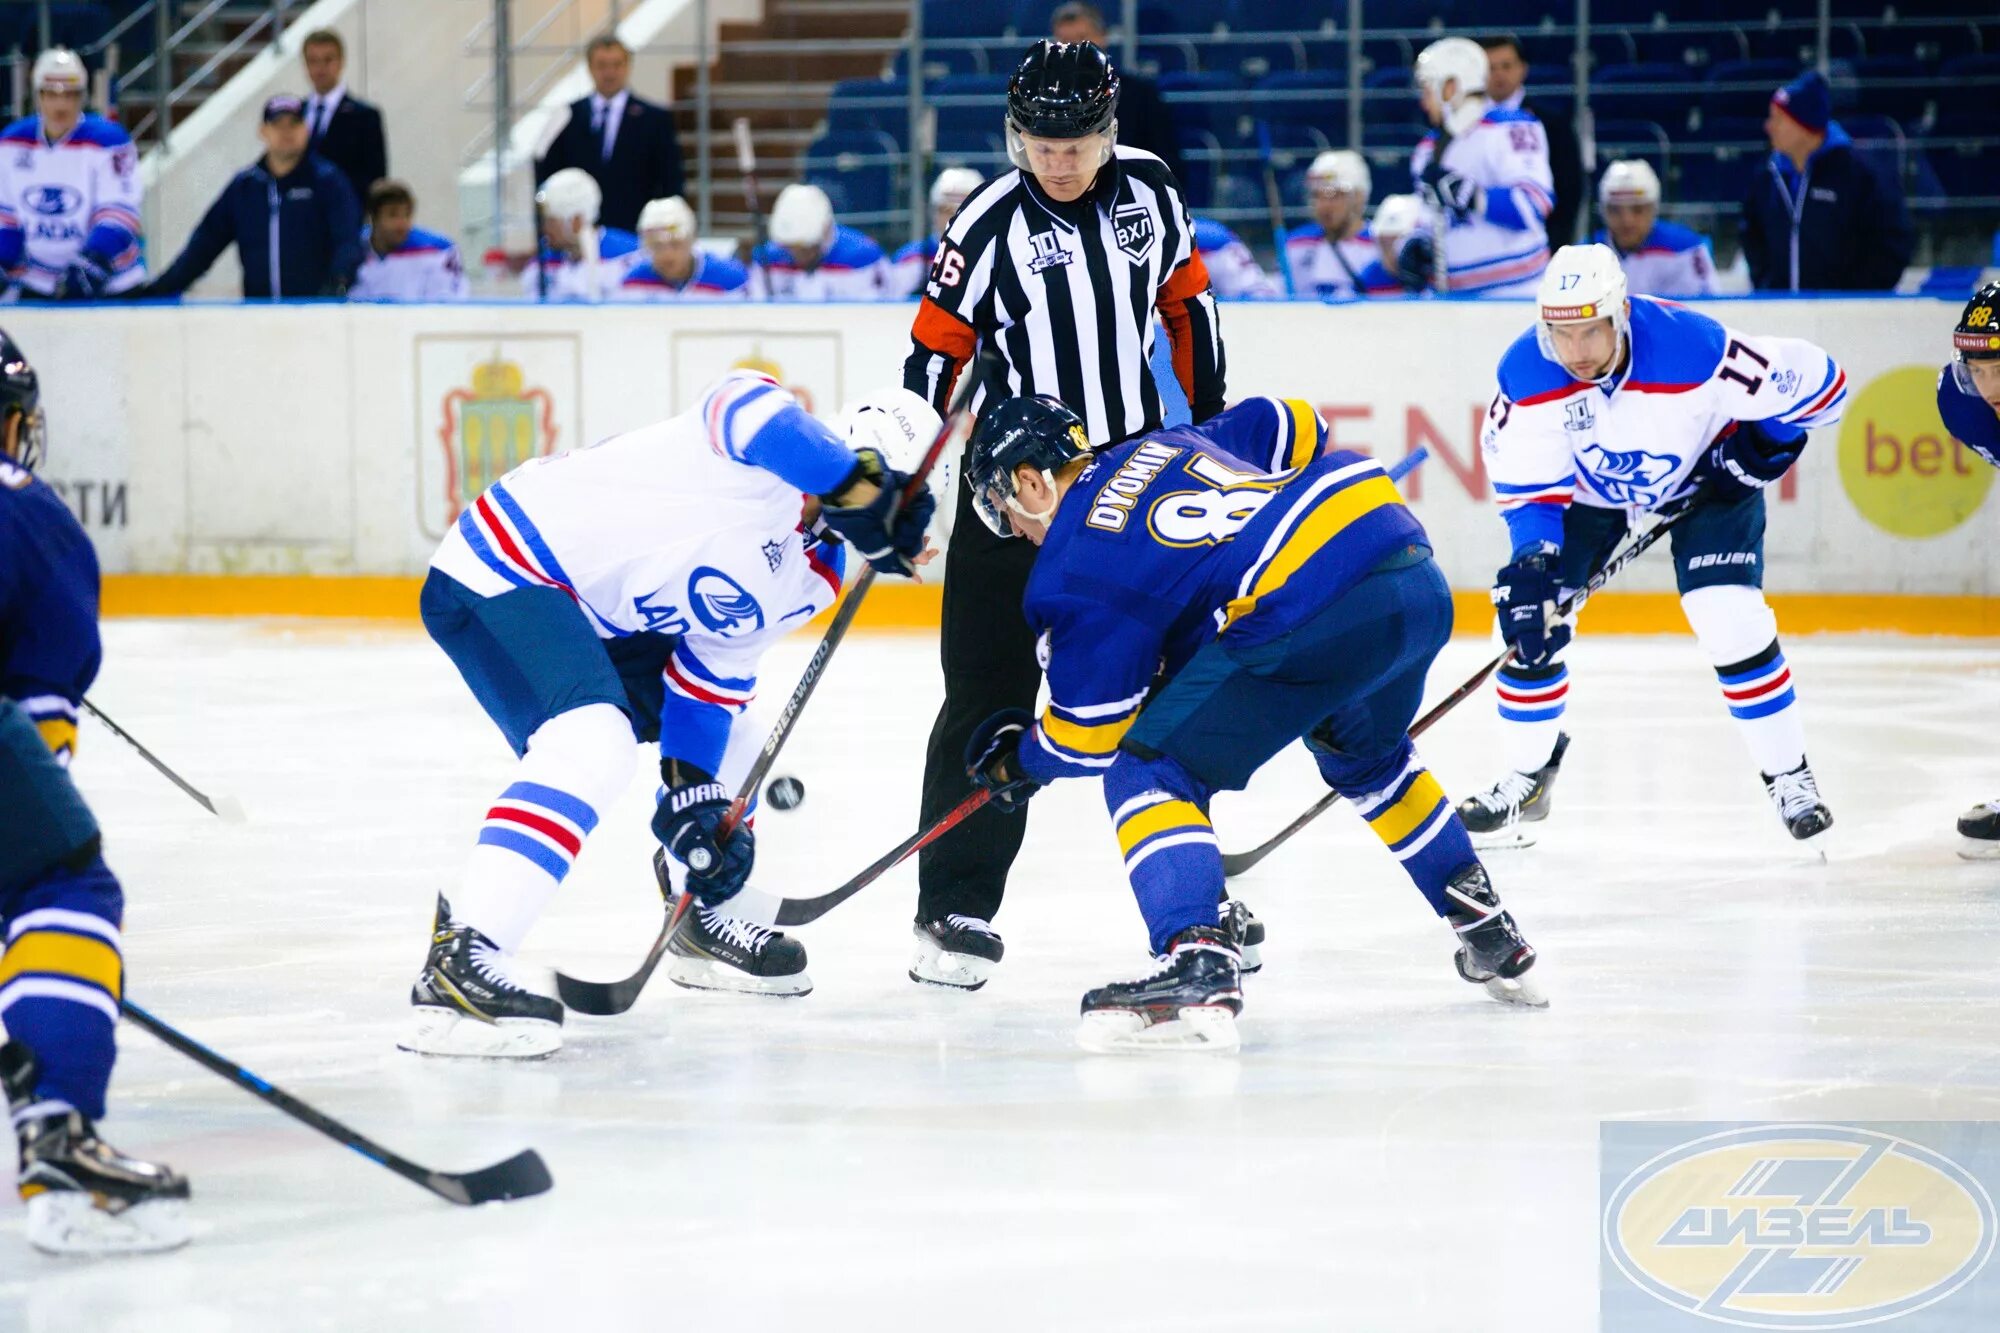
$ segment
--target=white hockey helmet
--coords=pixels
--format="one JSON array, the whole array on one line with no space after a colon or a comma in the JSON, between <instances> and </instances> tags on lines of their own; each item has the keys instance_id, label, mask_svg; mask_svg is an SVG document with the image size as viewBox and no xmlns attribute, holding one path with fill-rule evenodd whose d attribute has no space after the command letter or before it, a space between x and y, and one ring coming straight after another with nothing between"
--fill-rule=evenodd
<instances>
[{"instance_id":1,"label":"white hockey helmet","mask_svg":"<svg viewBox=\"0 0 2000 1333\"><path fill-rule=\"evenodd\" d=\"M1415 194L1392 194L1385 197L1377 208L1370 226L1371 234L1378 239L1397 240L1417 230L1424 223L1425 211L1422 201Z\"/></svg>"},{"instance_id":2,"label":"white hockey helmet","mask_svg":"<svg viewBox=\"0 0 2000 1333\"><path fill-rule=\"evenodd\" d=\"M781 246L813 245L824 246L830 243L834 233L835 219L831 201L823 189L809 183L798 182L785 186L776 199L769 218L768 231L771 240Z\"/></svg>"},{"instance_id":3,"label":"white hockey helmet","mask_svg":"<svg viewBox=\"0 0 2000 1333\"><path fill-rule=\"evenodd\" d=\"M1485 113L1488 64L1485 50L1475 41L1462 37L1446 37L1430 44L1417 57L1413 73L1415 86L1421 91L1429 90L1436 96L1443 110L1446 131L1455 136L1468 132Z\"/></svg>"},{"instance_id":4,"label":"white hockey helmet","mask_svg":"<svg viewBox=\"0 0 2000 1333\"><path fill-rule=\"evenodd\" d=\"M1551 324L1580 323L1609 318L1621 343L1629 334L1629 306L1626 276L1615 252L1608 246L1594 243L1564 246L1557 250L1544 272L1537 291L1538 314L1537 341L1542 353L1553 361L1559 361L1549 329Z\"/></svg>"},{"instance_id":5,"label":"white hockey helmet","mask_svg":"<svg viewBox=\"0 0 2000 1333\"><path fill-rule=\"evenodd\" d=\"M1615 205L1640 206L1657 205L1661 198L1661 186L1654 168L1643 159L1616 160L1607 167L1599 183L1598 196L1600 207Z\"/></svg>"},{"instance_id":6,"label":"white hockey helmet","mask_svg":"<svg viewBox=\"0 0 2000 1333\"><path fill-rule=\"evenodd\" d=\"M52 91L86 93L88 85L88 74L79 56L67 47L55 46L42 52L35 60L31 72L31 85L34 92Z\"/></svg>"},{"instance_id":7,"label":"white hockey helmet","mask_svg":"<svg viewBox=\"0 0 2000 1333\"><path fill-rule=\"evenodd\" d=\"M984 182L984 177L976 170L966 167L951 167L939 172L930 190L929 201L934 210L948 203L959 204Z\"/></svg>"},{"instance_id":8,"label":"white hockey helmet","mask_svg":"<svg viewBox=\"0 0 2000 1333\"><path fill-rule=\"evenodd\" d=\"M875 448L892 468L905 473L915 472L942 427L942 419L927 400L900 385L877 390L850 405L839 417L835 427L852 449ZM925 482L934 495L954 496L956 461L942 455ZM940 502L934 526L941 540L949 538L950 518L946 512L952 505Z\"/></svg>"},{"instance_id":9,"label":"white hockey helmet","mask_svg":"<svg viewBox=\"0 0 2000 1333\"><path fill-rule=\"evenodd\" d=\"M697 230L696 216L690 206L679 196L650 200L639 213L636 230L643 236L656 232L663 232L675 240L693 240Z\"/></svg>"},{"instance_id":10,"label":"white hockey helmet","mask_svg":"<svg viewBox=\"0 0 2000 1333\"><path fill-rule=\"evenodd\" d=\"M551 174L536 192L535 201L545 215L569 223L580 216L586 225L595 225L598 220L602 199L601 189L595 179L580 168L565 168Z\"/></svg>"},{"instance_id":11,"label":"white hockey helmet","mask_svg":"<svg viewBox=\"0 0 2000 1333\"><path fill-rule=\"evenodd\" d=\"M1361 153L1350 149L1324 151L1316 156L1305 174L1305 183L1308 196L1330 193L1355 193L1365 203L1372 190L1372 179L1368 163Z\"/></svg>"}]
</instances>

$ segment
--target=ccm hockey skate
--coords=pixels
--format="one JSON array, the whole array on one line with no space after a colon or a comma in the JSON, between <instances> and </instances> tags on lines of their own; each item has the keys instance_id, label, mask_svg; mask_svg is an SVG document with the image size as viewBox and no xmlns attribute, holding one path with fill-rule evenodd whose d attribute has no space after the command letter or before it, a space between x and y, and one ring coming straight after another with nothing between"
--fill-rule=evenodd
<instances>
[{"instance_id":1,"label":"ccm hockey skate","mask_svg":"<svg viewBox=\"0 0 2000 1333\"><path fill-rule=\"evenodd\" d=\"M546 1058L561 1048L564 1008L559 1001L525 987L513 973L514 960L478 930L451 921L449 903L439 897L431 945L423 970L412 988L413 1019L397 1046L424 1055L522 1059Z\"/></svg>"},{"instance_id":2,"label":"ccm hockey skate","mask_svg":"<svg viewBox=\"0 0 2000 1333\"><path fill-rule=\"evenodd\" d=\"M1161 971L1135 981L1116 983L1087 992L1082 1001L1078 1043L1086 1050L1099 1053L1124 1053L1159 1050L1234 1052L1241 1045L1235 1021L1242 1008L1240 981L1241 956L1232 933L1221 927L1193 926L1171 938Z\"/></svg>"},{"instance_id":3,"label":"ccm hockey skate","mask_svg":"<svg viewBox=\"0 0 2000 1333\"><path fill-rule=\"evenodd\" d=\"M674 958L667 975L678 985L690 989L785 997L804 996L814 987L806 972L807 956L804 946L787 935L726 914L726 909L696 905L668 945ZM654 868L663 896L670 905L677 895L665 850L655 850Z\"/></svg>"},{"instance_id":4,"label":"ccm hockey skate","mask_svg":"<svg viewBox=\"0 0 2000 1333\"><path fill-rule=\"evenodd\" d=\"M1526 942L1509 912L1505 910L1483 867L1475 862L1458 871L1445 888L1453 907L1446 917L1461 941L1455 960L1461 977L1485 988L1489 995L1505 1003L1535 1008L1547 1007L1548 1001L1527 976L1537 960L1536 950Z\"/></svg>"},{"instance_id":5,"label":"ccm hockey skate","mask_svg":"<svg viewBox=\"0 0 2000 1333\"><path fill-rule=\"evenodd\" d=\"M1532 772L1510 772L1492 787L1459 803L1458 811L1467 828L1475 848L1483 850L1519 849L1533 846L1536 838L1525 826L1547 819L1550 806L1550 793L1570 740L1566 733L1560 733L1546 765Z\"/></svg>"}]
</instances>

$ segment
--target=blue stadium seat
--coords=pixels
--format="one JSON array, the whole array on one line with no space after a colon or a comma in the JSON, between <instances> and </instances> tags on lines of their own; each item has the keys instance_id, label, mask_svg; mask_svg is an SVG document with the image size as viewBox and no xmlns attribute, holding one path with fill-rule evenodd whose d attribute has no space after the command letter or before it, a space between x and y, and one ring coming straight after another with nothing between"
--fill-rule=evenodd
<instances>
[{"instance_id":1,"label":"blue stadium seat","mask_svg":"<svg viewBox=\"0 0 2000 1333\"><path fill-rule=\"evenodd\" d=\"M1190 207L1198 211L1210 207L1215 199L1217 178L1226 170L1227 159L1219 139L1210 131L1179 124L1176 128L1176 139L1182 163L1180 179L1189 199Z\"/></svg>"},{"instance_id":2,"label":"blue stadium seat","mask_svg":"<svg viewBox=\"0 0 2000 1333\"><path fill-rule=\"evenodd\" d=\"M1979 34L1973 25L1926 23L1911 15L1893 22L1884 22L1865 29L1868 53L1872 55L1903 55L1912 57L1925 66L1933 68L1945 59L1957 54L1979 49Z\"/></svg>"},{"instance_id":3,"label":"blue stadium seat","mask_svg":"<svg viewBox=\"0 0 2000 1333\"><path fill-rule=\"evenodd\" d=\"M1211 40L1203 45L1203 60L1207 69L1233 71L1245 79L1253 81L1274 73L1281 73L1313 68L1329 69L1344 68L1344 60L1338 65L1313 66L1308 63L1304 45L1298 38L1279 36L1225 41Z\"/></svg>"},{"instance_id":4,"label":"blue stadium seat","mask_svg":"<svg viewBox=\"0 0 2000 1333\"><path fill-rule=\"evenodd\" d=\"M2000 142L1988 138L1984 143L1969 143L1964 141L1995 133L1992 124L1982 118L1954 112L1940 114L1933 132L1937 138L1959 140L1957 144L1928 143L1924 150L1944 196L1956 200L1976 198L1991 199L2000 195Z\"/></svg>"},{"instance_id":5,"label":"blue stadium seat","mask_svg":"<svg viewBox=\"0 0 2000 1333\"><path fill-rule=\"evenodd\" d=\"M1696 32L1637 29L1622 32L1631 48L1633 61L1678 64L1700 67L1721 61L1746 58L1748 51L1747 43L1737 28L1725 28Z\"/></svg>"},{"instance_id":6,"label":"blue stadium seat","mask_svg":"<svg viewBox=\"0 0 2000 1333\"><path fill-rule=\"evenodd\" d=\"M1195 44L1184 40L1142 41L1135 48L1138 72L1148 77L1157 78L1167 74L1185 72L1199 68Z\"/></svg>"},{"instance_id":7,"label":"blue stadium seat","mask_svg":"<svg viewBox=\"0 0 2000 1333\"><path fill-rule=\"evenodd\" d=\"M1346 79L1342 76L1323 71L1297 71L1270 75L1258 82L1246 101L1255 116L1263 121L1327 126L1345 124Z\"/></svg>"},{"instance_id":8,"label":"blue stadium seat","mask_svg":"<svg viewBox=\"0 0 2000 1333\"><path fill-rule=\"evenodd\" d=\"M990 177L1011 168L1001 134L997 131L989 133L940 133L936 136L933 167L939 169L952 166L971 166Z\"/></svg>"},{"instance_id":9,"label":"blue stadium seat","mask_svg":"<svg viewBox=\"0 0 2000 1333\"><path fill-rule=\"evenodd\" d=\"M1239 32L1303 34L1345 24L1347 11L1345 0L1237 0L1231 29ZM1370 23L1378 23L1382 21L1370 16Z\"/></svg>"},{"instance_id":10,"label":"blue stadium seat","mask_svg":"<svg viewBox=\"0 0 2000 1333\"><path fill-rule=\"evenodd\" d=\"M926 90L928 100L935 110L936 128L939 133L995 133L1003 120L1008 76L999 74L983 75L952 75L938 81Z\"/></svg>"},{"instance_id":11,"label":"blue stadium seat","mask_svg":"<svg viewBox=\"0 0 2000 1333\"><path fill-rule=\"evenodd\" d=\"M1366 26L1389 28L1420 28L1428 26L1435 20L1447 23L1455 17L1450 0L1367 0L1365 11Z\"/></svg>"},{"instance_id":12,"label":"blue stadium seat","mask_svg":"<svg viewBox=\"0 0 2000 1333\"><path fill-rule=\"evenodd\" d=\"M926 45L922 72L926 83L954 74L974 74L988 72L985 49L974 47L934 47ZM899 81L907 79L911 52L906 47L897 52L891 68L891 79Z\"/></svg>"},{"instance_id":13,"label":"blue stadium seat","mask_svg":"<svg viewBox=\"0 0 2000 1333\"><path fill-rule=\"evenodd\" d=\"M1954 56L1944 61L1939 69L1938 82L1943 87L1983 80L1984 86L1967 87L1967 97L1948 99L1953 120L1986 127L1972 132L2000 136L2000 52ZM1942 101L1939 107L1941 118L1946 108ZM1992 191L2000 194L2000 184Z\"/></svg>"},{"instance_id":14,"label":"blue stadium seat","mask_svg":"<svg viewBox=\"0 0 2000 1333\"><path fill-rule=\"evenodd\" d=\"M1817 32L1815 27L1772 28L1764 25L1748 24L1741 28L1749 58L1786 61L1796 68L1817 61ZM1864 52L1865 44L1859 30L1849 24L1835 23L1829 29L1830 59L1854 59Z\"/></svg>"},{"instance_id":15,"label":"blue stadium seat","mask_svg":"<svg viewBox=\"0 0 2000 1333\"><path fill-rule=\"evenodd\" d=\"M874 132L832 133L820 136L807 147L803 158L804 178L826 190L839 216L885 214L897 208L897 164L900 160L900 147L888 135Z\"/></svg>"},{"instance_id":16,"label":"blue stadium seat","mask_svg":"<svg viewBox=\"0 0 2000 1333\"><path fill-rule=\"evenodd\" d=\"M1592 27L1638 27L1652 24L1661 11L1669 7L1661 0L1593 0L1591 8Z\"/></svg>"},{"instance_id":17,"label":"blue stadium seat","mask_svg":"<svg viewBox=\"0 0 2000 1333\"><path fill-rule=\"evenodd\" d=\"M1371 204L1377 203L1390 194L1414 192L1414 183L1409 169L1410 151L1406 148L1400 152L1384 149L1371 149L1366 152L1371 172Z\"/></svg>"},{"instance_id":18,"label":"blue stadium seat","mask_svg":"<svg viewBox=\"0 0 2000 1333\"><path fill-rule=\"evenodd\" d=\"M879 132L887 134L900 145L904 144L908 131L908 85L902 81L875 79L851 79L837 82L831 91L827 115L827 129L829 133Z\"/></svg>"},{"instance_id":19,"label":"blue stadium seat","mask_svg":"<svg viewBox=\"0 0 2000 1333\"><path fill-rule=\"evenodd\" d=\"M1654 121L1675 133L1686 127L1696 85L1696 73L1687 66L1652 62L1597 70L1591 86L1591 102L1594 113L1615 119Z\"/></svg>"},{"instance_id":20,"label":"blue stadium seat","mask_svg":"<svg viewBox=\"0 0 2000 1333\"><path fill-rule=\"evenodd\" d=\"M1243 81L1233 73L1217 71L1163 75L1159 81L1159 91L1170 106L1176 126L1207 131L1225 139L1234 138L1243 112Z\"/></svg>"},{"instance_id":21,"label":"blue stadium seat","mask_svg":"<svg viewBox=\"0 0 2000 1333\"><path fill-rule=\"evenodd\" d=\"M924 0L923 25L925 36L931 38L957 38L998 37L1006 28L1010 18L1011 0Z\"/></svg>"},{"instance_id":22,"label":"blue stadium seat","mask_svg":"<svg viewBox=\"0 0 2000 1333\"><path fill-rule=\"evenodd\" d=\"M1725 146L1678 154L1678 184L1673 197L1687 203L1738 203L1745 197L1757 172L1763 169L1765 150Z\"/></svg>"},{"instance_id":23,"label":"blue stadium seat","mask_svg":"<svg viewBox=\"0 0 2000 1333\"><path fill-rule=\"evenodd\" d=\"M1691 137L1697 141L1708 143L1751 144L1768 147L1768 141L1763 131L1763 117L1710 117L1704 116L1699 127Z\"/></svg>"},{"instance_id":24,"label":"blue stadium seat","mask_svg":"<svg viewBox=\"0 0 2000 1333\"><path fill-rule=\"evenodd\" d=\"M1652 121L1608 119L1599 118L1596 123L1597 157L1600 164L1608 164L1611 160L1642 158L1650 163L1665 181L1672 152L1672 136L1660 125Z\"/></svg>"},{"instance_id":25,"label":"blue stadium seat","mask_svg":"<svg viewBox=\"0 0 2000 1333\"><path fill-rule=\"evenodd\" d=\"M1850 65L1854 80L1854 105L1859 111L1893 118L1906 130L1920 127L1926 120L1934 85L1926 80L1924 67L1912 56L1868 56L1854 61ZM1904 86L1883 86L1883 81L1902 81Z\"/></svg>"},{"instance_id":26,"label":"blue stadium seat","mask_svg":"<svg viewBox=\"0 0 2000 1333\"><path fill-rule=\"evenodd\" d=\"M1231 23L1233 0L1142 0L1137 9L1137 24L1140 35L1150 38L1165 34L1181 34L1204 35ZM1117 7L1106 5L1108 19L1114 17L1118 11Z\"/></svg>"},{"instance_id":27,"label":"blue stadium seat","mask_svg":"<svg viewBox=\"0 0 2000 1333\"><path fill-rule=\"evenodd\" d=\"M1219 177L1216 182L1214 198L1209 211L1213 213L1264 214L1267 206L1260 173L1254 168L1247 170L1233 170Z\"/></svg>"},{"instance_id":28,"label":"blue stadium seat","mask_svg":"<svg viewBox=\"0 0 2000 1333\"><path fill-rule=\"evenodd\" d=\"M1367 73L1363 79L1362 115L1364 126L1394 127L1413 142L1421 134L1424 127L1420 103L1412 87L1411 72L1404 68L1378 68Z\"/></svg>"},{"instance_id":29,"label":"blue stadium seat","mask_svg":"<svg viewBox=\"0 0 2000 1333\"><path fill-rule=\"evenodd\" d=\"M1742 60L1718 62L1709 68L1708 85L1702 90L1700 103L1704 117L1763 117L1774 92L1802 72L1800 64L1794 61Z\"/></svg>"}]
</instances>

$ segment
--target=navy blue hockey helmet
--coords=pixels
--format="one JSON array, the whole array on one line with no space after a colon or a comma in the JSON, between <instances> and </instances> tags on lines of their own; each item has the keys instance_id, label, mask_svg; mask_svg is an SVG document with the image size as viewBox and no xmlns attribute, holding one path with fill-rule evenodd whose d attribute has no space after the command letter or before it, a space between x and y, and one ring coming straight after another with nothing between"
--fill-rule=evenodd
<instances>
[{"instance_id":1,"label":"navy blue hockey helmet","mask_svg":"<svg viewBox=\"0 0 2000 1333\"><path fill-rule=\"evenodd\" d=\"M1971 362L2000 361L2000 280L1986 284L1975 293L1964 308L1953 335L1954 351L1952 370L1959 387L1972 396L1982 397L1975 383Z\"/></svg>"},{"instance_id":2,"label":"navy blue hockey helmet","mask_svg":"<svg viewBox=\"0 0 2000 1333\"><path fill-rule=\"evenodd\" d=\"M45 454L46 438L43 415L40 407L38 376L20 349L4 331L0 331L0 453L31 472L39 468Z\"/></svg>"},{"instance_id":3,"label":"navy blue hockey helmet","mask_svg":"<svg viewBox=\"0 0 2000 1333\"><path fill-rule=\"evenodd\" d=\"M1043 395L1002 399L990 406L980 419L968 451L967 478L978 514L989 529L1001 536L1015 535L1006 511L1016 506L1015 468L1026 465L1050 475L1069 462L1092 452L1083 420L1057 399Z\"/></svg>"}]
</instances>

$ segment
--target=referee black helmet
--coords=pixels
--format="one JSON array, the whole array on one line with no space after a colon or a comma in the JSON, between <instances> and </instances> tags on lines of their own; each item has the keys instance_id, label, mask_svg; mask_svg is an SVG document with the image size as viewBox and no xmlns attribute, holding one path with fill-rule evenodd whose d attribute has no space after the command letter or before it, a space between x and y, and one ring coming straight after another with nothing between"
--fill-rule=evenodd
<instances>
[{"instance_id":1,"label":"referee black helmet","mask_svg":"<svg viewBox=\"0 0 2000 1333\"><path fill-rule=\"evenodd\" d=\"M45 450L45 428L39 401L38 375L23 353L7 334L0 330L0 456L8 457L28 471L35 471L41 464Z\"/></svg>"},{"instance_id":2,"label":"referee black helmet","mask_svg":"<svg viewBox=\"0 0 2000 1333\"><path fill-rule=\"evenodd\" d=\"M1091 453L1089 437L1082 419L1055 397L1044 395L1004 398L993 405L981 416L970 446L966 477L979 515L987 527L1002 537L1016 535L1006 513L1016 493L1015 469L1025 465L1050 475L1071 461Z\"/></svg>"},{"instance_id":3,"label":"referee black helmet","mask_svg":"<svg viewBox=\"0 0 2000 1333\"><path fill-rule=\"evenodd\" d=\"M1106 54L1094 44L1042 40L1028 50L1014 72L1007 90L1008 128L1015 134L1054 139L1071 139L1109 132L1115 120L1120 81Z\"/></svg>"}]
</instances>

